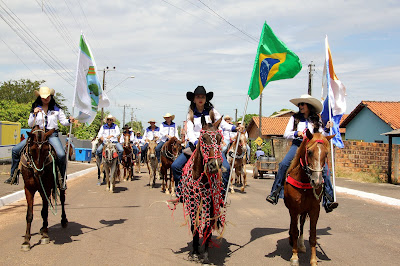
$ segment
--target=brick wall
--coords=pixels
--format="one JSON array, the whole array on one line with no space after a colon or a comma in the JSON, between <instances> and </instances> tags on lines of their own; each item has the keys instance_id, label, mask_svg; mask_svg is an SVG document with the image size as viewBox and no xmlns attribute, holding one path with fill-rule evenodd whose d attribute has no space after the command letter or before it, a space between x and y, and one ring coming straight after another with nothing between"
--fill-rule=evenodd
<instances>
[{"instance_id":1,"label":"brick wall","mask_svg":"<svg viewBox=\"0 0 400 266\"><path fill-rule=\"evenodd\" d=\"M335 148L336 155L335 158L336 167L338 168L347 169L358 172L369 172L378 175L383 181L387 181L388 158L389 146L388 144L380 143L374 143L355 141L344 141L345 146L343 149ZM396 180L394 173L395 162L394 161L395 156L394 155L394 144L392 150L392 180ZM398 161L396 166L399 167Z\"/></svg>"}]
</instances>

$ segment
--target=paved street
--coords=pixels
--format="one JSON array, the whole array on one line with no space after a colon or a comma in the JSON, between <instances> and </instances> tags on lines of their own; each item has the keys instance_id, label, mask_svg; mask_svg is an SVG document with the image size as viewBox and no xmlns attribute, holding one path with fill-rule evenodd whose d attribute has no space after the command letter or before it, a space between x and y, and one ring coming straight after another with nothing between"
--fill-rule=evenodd
<instances>
[{"instance_id":1,"label":"paved street","mask_svg":"<svg viewBox=\"0 0 400 266\"><path fill-rule=\"evenodd\" d=\"M96 172L93 171L68 183L66 212L69 223L67 229L62 229L60 223L60 212L57 216L49 215L49 226L50 244L40 245L40 237L38 233L41 226L41 200L38 196L35 202L31 244L33 248L28 252L19 251L25 231L26 206L24 200L0 208L0 265L37 265L41 264L56 265L194 265L187 259L190 248L191 238L188 228L184 223L181 204L173 214L163 201L171 198L160 191L160 180L157 181L157 188L151 189L147 186L148 176L142 167L142 173L136 176L134 181L122 182L116 185L116 192L112 194L106 191L104 186L96 186ZM317 255L320 265L397 265L400 258L400 241L398 237L400 229L400 209L345 194L338 193L339 208L330 214L321 211L317 233L318 238ZM236 193L229 196L230 205L227 215L228 225L221 241L213 239L220 246L210 249L210 259L213 264L220 265L289 265L291 250L288 241L289 214L282 200L275 207L265 201L266 192L271 189L272 179L249 179L245 193ZM390 190L393 195L399 195L398 186L387 189L378 184L374 184L378 190ZM300 263L307 266L310 256L309 251L305 254L300 254ZM338 179L341 184L348 182ZM308 231L304 238L308 239Z\"/></svg>"}]
</instances>

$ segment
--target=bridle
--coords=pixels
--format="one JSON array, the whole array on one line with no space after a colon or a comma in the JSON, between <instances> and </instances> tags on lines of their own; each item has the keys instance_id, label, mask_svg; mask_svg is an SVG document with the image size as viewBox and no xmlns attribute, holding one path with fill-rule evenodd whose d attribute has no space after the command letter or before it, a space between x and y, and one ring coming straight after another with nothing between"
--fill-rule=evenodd
<instances>
[{"instance_id":1,"label":"bridle","mask_svg":"<svg viewBox=\"0 0 400 266\"><path fill-rule=\"evenodd\" d=\"M179 150L177 154L172 153L174 152L169 151L169 149L168 148L173 146L174 144L175 143L170 143L168 146L166 145L163 146L161 150L161 155L162 155L167 158L171 160L171 161L175 161L175 160L179 155Z\"/></svg>"},{"instance_id":2,"label":"bridle","mask_svg":"<svg viewBox=\"0 0 400 266\"><path fill-rule=\"evenodd\" d=\"M43 161L43 165L39 170L39 167L37 167L32 156L30 148L30 145L27 145L27 152L29 156L30 161L36 171L41 172L43 171L46 165L46 160ZM38 152L40 156L41 153L42 145L46 143L49 143L48 139L47 139L40 141L36 141L32 140L32 143L36 144L38 147L39 152ZM37 129L32 133L36 135L36 139L38 139L37 135L38 135L37 133L41 132L45 135L45 131L41 129ZM49 150L49 154L51 154L50 152Z\"/></svg>"},{"instance_id":3,"label":"bridle","mask_svg":"<svg viewBox=\"0 0 400 266\"><path fill-rule=\"evenodd\" d=\"M203 157L203 164L206 165L209 160L212 159L221 159L222 161L221 145L217 143L217 135L219 135L222 137L222 130L214 131L201 130L200 132L200 136L199 140L200 150ZM202 137L202 136L207 135L211 138L211 144L209 144L205 143ZM209 156L211 150L215 151L214 152L214 156Z\"/></svg>"}]
</instances>

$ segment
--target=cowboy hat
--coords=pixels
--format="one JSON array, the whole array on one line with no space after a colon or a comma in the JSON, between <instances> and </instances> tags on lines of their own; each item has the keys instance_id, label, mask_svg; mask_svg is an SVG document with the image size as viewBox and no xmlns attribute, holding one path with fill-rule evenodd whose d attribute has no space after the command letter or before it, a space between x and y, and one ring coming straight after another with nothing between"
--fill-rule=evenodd
<instances>
[{"instance_id":1,"label":"cowboy hat","mask_svg":"<svg viewBox=\"0 0 400 266\"><path fill-rule=\"evenodd\" d=\"M108 114L108 116L104 118L104 123L107 123L107 119L112 119L114 123L116 120L116 118L110 114L109 116Z\"/></svg>"},{"instance_id":2,"label":"cowboy hat","mask_svg":"<svg viewBox=\"0 0 400 266\"><path fill-rule=\"evenodd\" d=\"M167 113L162 117L165 118L171 117L171 120L174 120L175 116L176 115L172 115L169 113Z\"/></svg>"},{"instance_id":3,"label":"cowboy hat","mask_svg":"<svg viewBox=\"0 0 400 266\"><path fill-rule=\"evenodd\" d=\"M148 123L153 123L151 122L156 123L155 119L153 118L149 120Z\"/></svg>"},{"instance_id":4,"label":"cowboy hat","mask_svg":"<svg viewBox=\"0 0 400 266\"><path fill-rule=\"evenodd\" d=\"M39 90L35 90L34 93L36 97L40 97L39 96L44 99L51 95L54 95L55 94L55 90L53 89L51 89L47 87L40 87Z\"/></svg>"},{"instance_id":5,"label":"cowboy hat","mask_svg":"<svg viewBox=\"0 0 400 266\"><path fill-rule=\"evenodd\" d=\"M204 87L203 86L199 86L192 92L188 91L186 94L186 96L189 101L193 101L196 94L197 95L206 95L206 101L210 101L213 97L213 92L210 92L206 93L206 91Z\"/></svg>"},{"instance_id":6,"label":"cowboy hat","mask_svg":"<svg viewBox=\"0 0 400 266\"><path fill-rule=\"evenodd\" d=\"M225 115L224 118L224 120L227 120L232 118L228 115Z\"/></svg>"},{"instance_id":7,"label":"cowboy hat","mask_svg":"<svg viewBox=\"0 0 400 266\"><path fill-rule=\"evenodd\" d=\"M125 124L123 128L121 129L129 129L131 128L127 125L129 124Z\"/></svg>"},{"instance_id":8,"label":"cowboy hat","mask_svg":"<svg viewBox=\"0 0 400 266\"><path fill-rule=\"evenodd\" d=\"M311 105L315 108L317 113L319 113L322 111L323 107L321 102L317 99L307 94L304 94L299 97L301 98L295 98L290 100L290 102L297 106L300 104L298 103L307 103Z\"/></svg>"}]
</instances>

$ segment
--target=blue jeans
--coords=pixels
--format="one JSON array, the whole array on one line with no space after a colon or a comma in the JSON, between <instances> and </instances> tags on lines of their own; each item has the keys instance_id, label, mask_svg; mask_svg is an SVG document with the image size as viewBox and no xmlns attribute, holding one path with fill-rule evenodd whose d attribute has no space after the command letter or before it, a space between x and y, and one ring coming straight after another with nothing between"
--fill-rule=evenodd
<instances>
[{"instance_id":1,"label":"blue jeans","mask_svg":"<svg viewBox=\"0 0 400 266\"><path fill-rule=\"evenodd\" d=\"M120 163L122 161L123 149L122 145L118 142L112 142L115 144L118 151L118 155ZM96 153L98 157L98 158L102 158L102 152L104 144L104 141L102 144L101 143L97 149Z\"/></svg>"},{"instance_id":2,"label":"blue jeans","mask_svg":"<svg viewBox=\"0 0 400 266\"><path fill-rule=\"evenodd\" d=\"M157 144L155 151L156 151L156 156L159 163L160 163L160 152L165 142L161 141Z\"/></svg>"},{"instance_id":3,"label":"blue jeans","mask_svg":"<svg viewBox=\"0 0 400 266\"><path fill-rule=\"evenodd\" d=\"M271 190L271 196L280 189L279 197L282 198L284 193L283 189L284 182L287 175L287 171L298 149L297 145L292 144L288 152L282 161L279 165L278 173L277 174ZM328 170L327 164L324 165L323 174L325 192L333 198L333 191L332 184L330 178L330 173ZM323 200L323 205L327 202L329 202L324 195Z\"/></svg>"},{"instance_id":4,"label":"blue jeans","mask_svg":"<svg viewBox=\"0 0 400 266\"><path fill-rule=\"evenodd\" d=\"M175 183L177 194L179 191L178 185L182 175L182 170L187 161L190 158L183 153L181 153L173 163L171 166L172 171ZM224 191L226 191L226 188L228 183L230 171L230 166L224 154L222 154L223 159L222 166L227 169L226 170L225 172L222 172L222 179L224 187ZM189 145L185 146L189 148Z\"/></svg>"},{"instance_id":5,"label":"blue jeans","mask_svg":"<svg viewBox=\"0 0 400 266\"><path fill-rule=\"evenodd\" d=\"M139 152L139 149L134 145L132 146L133 154L135 154L135 156L137 156Z\"/></svg>"},{"instance_id":6,"label":"blue jeans","mask_svg":"<svg viewBox=\"0 0 400 266\"><path fill-rule=\"evenodd\" d=\"M64 177L66 169L66 156L63 145L58 137L58 132L54 132L49 138L49 142L52 146L54 149L57 155L57 164L60 171L61 176ZM12 157L11 176L13 175L20 161L20 155L21 151L26 144L27 140L28 139L25 139L14 147L12 150Z\"/></svg>"},{"instance_id":7,"label":"blue jeans","mask_svg":"<svg viewBox=\"0 0 400 266\"><path fill-rule=\"evenodd\" d=\"M147 157L148 143L146 142L143 146L141 150L141 159L144 163L145 161L146 163Z\"/></svg>"}]
</instances>

